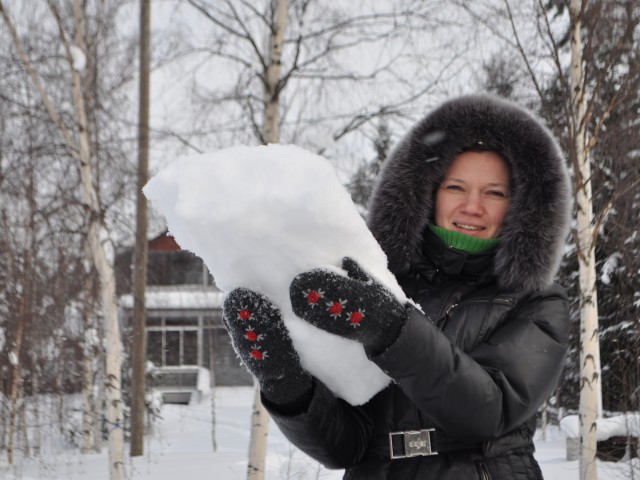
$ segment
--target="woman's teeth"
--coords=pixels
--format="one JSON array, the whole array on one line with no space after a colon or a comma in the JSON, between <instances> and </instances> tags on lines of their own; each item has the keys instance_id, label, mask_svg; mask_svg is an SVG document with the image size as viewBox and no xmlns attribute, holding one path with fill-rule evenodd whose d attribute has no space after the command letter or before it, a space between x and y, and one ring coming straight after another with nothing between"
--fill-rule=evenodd
<instances>
[{"instance_id":1,"label":"woman's teeth","mask_svg":"<svg viewBox=\"0 0 640 480\"><path fill-rule=\"evenodd\" d=\"M460 224L456 224L457 227L468 230L480 230L483 228L481 227L470 225Z\"/></svg>"}]
</instances>

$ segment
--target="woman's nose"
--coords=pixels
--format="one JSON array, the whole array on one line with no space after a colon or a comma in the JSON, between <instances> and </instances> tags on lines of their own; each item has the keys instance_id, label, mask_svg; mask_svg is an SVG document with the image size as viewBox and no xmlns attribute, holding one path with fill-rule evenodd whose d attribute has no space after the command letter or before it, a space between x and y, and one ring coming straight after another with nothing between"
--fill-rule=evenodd
<instances>
[{"instance_id":1,"label":"woman's nose","mask_svg":"<svg viewBox=\"0 0 640 480\"><path fill-rule=\"evenodd\" d=\"M465 200L462 206L462 211L468 214L477 215L482 213L483 207L483 203L481 195L476 193L469 193L465 198Z\"/></svg>"}]
</instances>

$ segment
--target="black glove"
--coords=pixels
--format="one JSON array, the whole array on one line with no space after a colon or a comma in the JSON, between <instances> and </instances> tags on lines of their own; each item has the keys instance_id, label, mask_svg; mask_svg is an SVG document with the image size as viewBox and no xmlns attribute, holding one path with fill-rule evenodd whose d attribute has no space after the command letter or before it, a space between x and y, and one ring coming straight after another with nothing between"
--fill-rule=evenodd
<instances>
[{"instance_id":1,"label":"black glove","mask_svg":"<svg viewBox=\"0 0 640 480\"><path fill-rule=\"evenodd\" d=\"M223 308L223 321L231 337L233 347L250 373L258 380L261 390L268 400L275 404L287 404L295 401L310 392L312 387L312 377L302 368L297 353L294 349L278 308L264 296L256 292L243 288L238 288L229 293L225 300Z\"/></svg>"},{"instance_id":2,"label":"black glove","mask_svg":"<svg viewBox=\"0 0 640 480\"><path fill-rule=\"evenodd\" d=\"M408 316L407 310L385 287L371 279L352 258L344 258L342 266L349 276L347 277L326 270L318 269L303 273L297 276L290 285L290 297L294 313L315 326L334 334L362 343L367 354L371 356L383 352L396 340Z\"/></svg>"}]
</instances>

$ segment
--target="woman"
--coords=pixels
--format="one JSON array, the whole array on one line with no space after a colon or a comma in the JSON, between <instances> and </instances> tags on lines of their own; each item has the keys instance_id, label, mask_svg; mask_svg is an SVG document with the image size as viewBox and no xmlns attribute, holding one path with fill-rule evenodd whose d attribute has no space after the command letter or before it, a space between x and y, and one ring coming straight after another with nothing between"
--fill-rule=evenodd
<instances>
[{"instance_id":1,"label":"woman","mask_svg":"<svg viewBox=\"0 0 640 480\"><path fill-rule=\"evenodd\" d=\"M415 305L402 305L351 259L343 261L348 277L318 269L296 277L291 286L293 312L316 326L362 343L369 358L391 377L392 383L363 406L349 406L301 368L276 307L258 293L238 288L227 297L224 317L237 352L260 383L266 408L290 441L329 468L346 468L346 479L539 479L543 477L532 453L536 411L555 388L567 349L569 317L566 294L553 280L562 256L571 203L566 167L555 141L538 120L514 104L488 96L466 96L445 103L417 124L393 151L385 165L371 203L369 227L389 258L389 267Z\"/></svg>"}]
</instances>

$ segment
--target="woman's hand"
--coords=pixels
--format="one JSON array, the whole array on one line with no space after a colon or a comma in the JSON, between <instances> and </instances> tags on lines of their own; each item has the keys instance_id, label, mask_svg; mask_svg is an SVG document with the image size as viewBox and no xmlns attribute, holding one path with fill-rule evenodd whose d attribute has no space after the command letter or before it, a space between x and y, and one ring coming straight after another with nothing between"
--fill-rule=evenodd
<instances>
[{"instance_id":1,"label":"woman's hand","mask_svg":"<svg viewBox=\"0 0 640 480\"><path fill-rule=\"evenodd\" d=\"M383 352L396 340L407 318L407 310L385 287L371 279L352 258L343 258L342 268L347 271L348 277L325 270L318 269L303 273L297 276L290 285L290 296L294 313L315 326L331 333L362 343L368 355L372 356Z\"/></svg>"},{"instance_id":2,"label":"woman's hand","mask_svg":"<svg viewBox=\"0 0 640 480\"><path fill-rule=\"evenodd\" d=\"M229 293L225 300L223 308L223 321L230 335L234 349L252 375L257 379L266 398L275 404L286 404L300 398L312 388L312 377L302 368L298 355L293 346L279 310L267 297L248 289L238 288Z\"/></svg>"}]
</instances>

